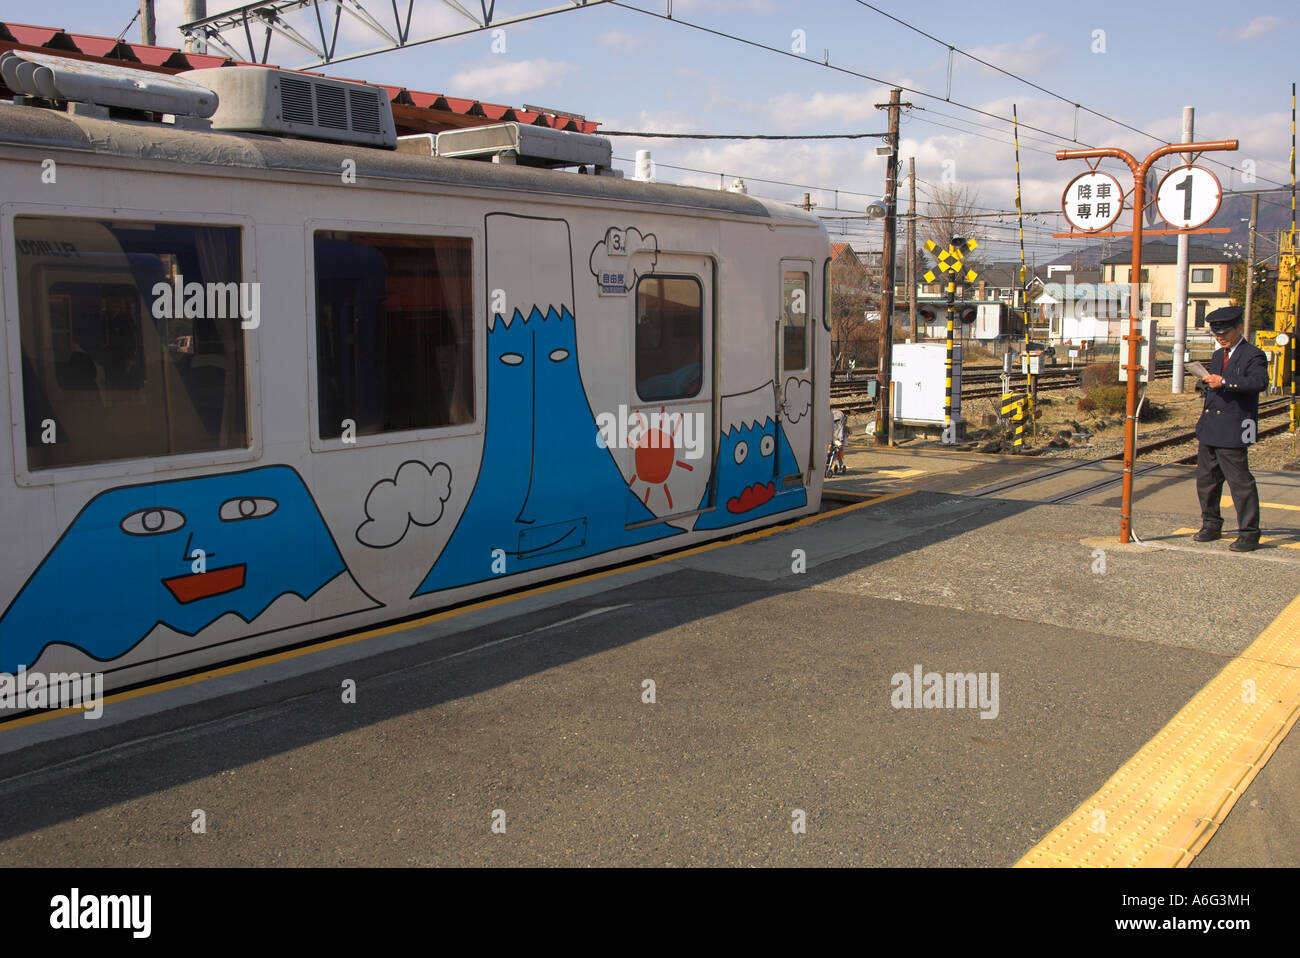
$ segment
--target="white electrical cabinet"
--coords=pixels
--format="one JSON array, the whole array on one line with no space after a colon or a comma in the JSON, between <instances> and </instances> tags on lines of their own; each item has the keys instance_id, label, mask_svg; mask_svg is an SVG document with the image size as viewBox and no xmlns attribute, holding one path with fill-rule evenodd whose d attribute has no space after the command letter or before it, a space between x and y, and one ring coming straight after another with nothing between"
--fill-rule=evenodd
<instances>
[{"instance_id":1,"label":"white electrical cabinet","mask_svg":"<svg viewBox=\"0 0 1300 958\"><path fill-rule=\"evenodd\" d=\"M1157 355L1156 346L1158 323L1155 319L1140 320L1139 326L1142 334L1138 344L1139 382L1146 383L1150 381L1151 371L1155 368ZM1119 376L1120 382L1126 383L1128 379L1128 371L1125 367L1128 355L1128 342L1121 342Z\"/></svg>"},{"instance_id":2,"label":"white electrical cabinet","mask_svg":"<svg viewBox=\"0 0 1300 958\"><path fill-rule=\"evenodd\" d=\"M945 369L946 347L943 343L909 344L894 344L891 377L894 392L892 409L894 422L908 424L945 424L946 373ZM960 422L961 368L961 348L954 343L952 387L952 422Z\"/></svg>"}]
</instances>

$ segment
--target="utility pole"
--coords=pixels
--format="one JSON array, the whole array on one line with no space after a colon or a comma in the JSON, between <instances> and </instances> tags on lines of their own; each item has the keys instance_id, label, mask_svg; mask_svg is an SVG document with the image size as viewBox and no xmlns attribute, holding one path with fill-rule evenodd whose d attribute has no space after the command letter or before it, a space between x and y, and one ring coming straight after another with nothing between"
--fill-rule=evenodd
<instances>
[{"instance_id":1,"label":"utility pole","mask_svg":"<svg viewBox=\"0 0 1300 958\"><path fill-rule=\"evenodd\" d=\"M900 103L901 88L893 88L888 104L876 104L876 109L888 109L887 157L884 230L881 265L882 269L882 281L877 406L875 438L878 445L887 444L891 411L887 412L890 395L889 387L892 362L895 250L896 242L897 185L900 108L912 105Z\"/></svg>"},{"instance_id":2,"label":"utility pole","mask_svg":"<svg viewBox=\"0 0 1300 958\"><path fill-rule=\"evenodd\" d=\"M188 23L206 18L206 0L183 0L182 23ZM185 52L206 53L206 42L187 37L184 46Z\"/></svg>"},{"instance_id":3,"label":"utility pole","mask_svg":"<svg viewBox=\"0 0 1300 958\"><path fill-rule=\"evenodd\" d=\"M141 31L141 40L144 45L156 45L156 24L154 8L154 0L141 0L140 7Z\"/></svg>"},{"instance_id":4,"label":"utility pole","mask_svg":"<svg viewBox=\"0 0 1300 958\"><path fill-rule=\"evenodd\" d=\"M909 325L916 343L923 339L917 323L918 313L916 299L915 264L916 188L915 165L914 157L909 157L909 187L910 199L907 226L906 276L909 306Z\"/></svg>"},{"instance_id":5,"label":"utility pole","mask_svg":"<svg viewBox=\"0 0 1300 958\"><path fill-rule=\"evenodd\" d=\"M1245 282L1244 305L1244 324L1243 337L1249 342L1255 266L1255 242L1259 203L1259 194L1255 193L1252 197L1248 239L1247 264Z\"/></svg>"},{"instance_id":6,"label":"utility pole","mask_svg":"<svg viewBox=\"0 0 1300 958\"><path fill-rule=\"evenodd\" d=\"M1184 233L1177 237L1176 284L1173 307L1174 327L1174 337L1171 393L1182 394L1184 387L1184 357L1186 353L1189 252L1189 236ZM1194 107L1186 106L1183 111L1182 143L1193 143L1194 117ZM1183 154L1184 161L1189 164L1193 161L1191 154ZM1140 215L1142 211L1136 211L1134 215Z\"/></svg>"}]
</instances>

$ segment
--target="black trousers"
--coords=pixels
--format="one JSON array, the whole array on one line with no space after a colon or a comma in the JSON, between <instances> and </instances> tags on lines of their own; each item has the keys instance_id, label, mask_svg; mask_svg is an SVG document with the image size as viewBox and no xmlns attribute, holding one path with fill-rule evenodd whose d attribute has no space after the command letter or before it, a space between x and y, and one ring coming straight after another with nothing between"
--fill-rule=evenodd
<instances>
[{"instance_id":1,"label":"black trousers","mask_svg":"<svg viewBox=\"0 0 1300 958\"><path fill-rule=\"evenodd\" d=\"M1197 492L1201 507L1203 526L1219 529L1223 523L1220 508L1222 489L1226 478L1234 501L1238 519L1238 536L1259 539L1259 502L1256 482L1248 467L1248 448L1212 447L1201 442L1199 446L1196 477Z\"/></svg>"}]
</instances>

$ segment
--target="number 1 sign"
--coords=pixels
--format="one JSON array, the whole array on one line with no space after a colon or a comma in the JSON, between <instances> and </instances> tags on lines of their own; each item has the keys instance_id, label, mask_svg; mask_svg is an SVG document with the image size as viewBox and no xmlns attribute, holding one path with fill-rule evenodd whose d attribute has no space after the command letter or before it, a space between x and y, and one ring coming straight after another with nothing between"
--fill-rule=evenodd
<instances>
[{"instance_id":1,"label":"number 1 sign","mask_svg":"<svg viewBox=\"0 0 1300 958\"><path fill-rule=\"evenodd\" d=\"M1222 197L1221 183L1211 171L1203 167L1188 165L1178 167L1165 174L1157 188L1156 197L1156 208L1161 217L1172 226L1179 229L1190 229L1198 227L1211 220L1218 211Z\"/></svg>"}]
</instances>

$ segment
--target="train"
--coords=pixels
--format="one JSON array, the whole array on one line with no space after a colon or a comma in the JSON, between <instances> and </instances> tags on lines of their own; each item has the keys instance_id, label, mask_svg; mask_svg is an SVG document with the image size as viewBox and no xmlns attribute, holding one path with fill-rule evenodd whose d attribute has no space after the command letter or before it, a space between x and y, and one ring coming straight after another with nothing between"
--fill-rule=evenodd
<instances>
[{"instance_id":1,"label":"train","mask_svg":"<svg viewBox=\"0 0 1300 958\"><path fill-rule=\"evenodd\" d=\"M223 128L210 116L110 106L23 95L0 105L0 265L10 443L0 443L0 516L8 532L0 559L0 672L101 674L105 690L121 689L423 614L807 515L821 508L822 454L829 442L829 239L821 221L804 210L744 194L633 180L596 164L560 166L565 136L585 150L601 137L555 132L549 160L499 146L478 157L440 156L432 136L364 143L333 138L323 115L295 120L311 127ZM317 110L325 110L332 81L303 73L278 85L284 99L315 83ZM222 107L240 108L237 84L221 88Z\"/></svg>"}]
</instances>

